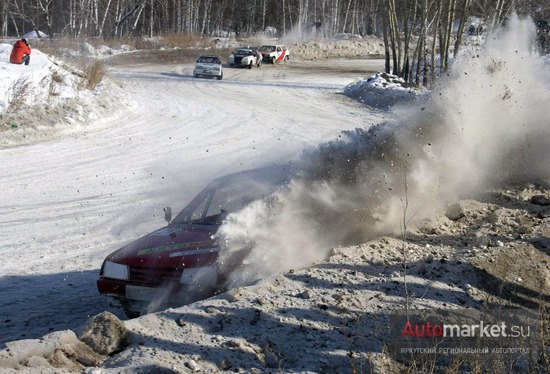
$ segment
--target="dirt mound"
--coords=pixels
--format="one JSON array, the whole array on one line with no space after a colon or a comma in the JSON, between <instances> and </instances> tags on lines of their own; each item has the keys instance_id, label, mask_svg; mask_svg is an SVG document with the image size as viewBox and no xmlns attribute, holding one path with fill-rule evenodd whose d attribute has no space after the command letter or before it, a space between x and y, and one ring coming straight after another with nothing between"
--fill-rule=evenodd
<instances>
[{"instance_id":1,"label":"dirt mound","mask_svg":"<svg viewBox=\"0 0 550 374\"><path fill-rule=\"evenodd\" d=\"M537 310L550 302L550 261L548 257L550 250L550 191L547 186L518 185L487 191L475 198L461 200L405 236L383 236L357 246L335 248L327 259L310 267L273 276L247 287L236 288L225 294L187 306L141 317L124 323L133 339L128 348L108 358L99 366L102 373L133 372L145 367L160 370L184 366L192 371L217 372L226 370L253 372L263 372L267 370L331 372L380 372L397 373L406 369L403 363L393 361L385 353L389 343L387 332L388 315L404 309L407 304L409 310L519 308ZM54 368L41 357L26 360L26 363L42 362L42 367ZM473 361L480 368L489 369L489 361ZM25 368L25 363L20 362L12 367ZM66 369L63 365L55 363L56 370ZM425 361L426 366L436 362ZM84 351L74 357L84 356Z\"/></svg>"},{"instance_id":2,"label":"dirt mound","mask_svg":"<svg viewBox=\"0 0 550 374\"><path fill-rule=\"evenodd\" d=\"M384 47L382 39L372 36L367 36L362 38L358 38L338 40L327 40L293 44L289 46L291 53L291 58L307 60L324 59L352 59L357 58L361 59L378 57L384 55Z\"/></svg>"}]
</instances>

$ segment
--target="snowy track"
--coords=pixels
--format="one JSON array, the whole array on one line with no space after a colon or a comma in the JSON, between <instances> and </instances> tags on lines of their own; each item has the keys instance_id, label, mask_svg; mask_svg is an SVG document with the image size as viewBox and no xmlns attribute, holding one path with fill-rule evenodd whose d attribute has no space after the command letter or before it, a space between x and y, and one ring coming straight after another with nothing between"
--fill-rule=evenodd
<instances>
[{"instance_id":1,"label":"snowy track","mask_svg":"<svg viewBox=\"0 0 550 374\"><path fill-rule=\"evenodd\" d=\"M367 126L380 119L341 94L343 87L356 79L362 79L381 68L382 61L346 61L292 62L285 65L267 65L249 70L225 68L223 80L193 79L191 65L121 67L110 72L136 104L80 135L44 143L1 150L0 177L0 294L0 343L18 339L39 337L51 331L78 327L90 316L107 309L122 317L121 312L98 294L95 284L101 262L107 254L133 239L163 225L162 206L171 205L176 211L209 180L218 175L297 158L306 149L336 137L341 130Z\"/></svg>"}]
</instances>

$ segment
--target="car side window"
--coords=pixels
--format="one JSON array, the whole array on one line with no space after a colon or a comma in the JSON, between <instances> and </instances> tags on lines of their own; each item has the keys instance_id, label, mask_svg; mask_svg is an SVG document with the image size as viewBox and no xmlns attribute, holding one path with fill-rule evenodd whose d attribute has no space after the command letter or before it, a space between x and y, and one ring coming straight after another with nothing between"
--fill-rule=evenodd
<instances>
[{"instance_id":1,"label":"car side window","mask_svg":"<svg viewBox=\"0 0 550 374\"><path fill-rule=\"evenodd\" d=\"M190 217L188 217L188 221L199 221L203 219L206 215L207 210L212 197L210 195L208 198L201 201L199 205L197 206L195 210L192 211Z\"/></svg>"}]
</instances>

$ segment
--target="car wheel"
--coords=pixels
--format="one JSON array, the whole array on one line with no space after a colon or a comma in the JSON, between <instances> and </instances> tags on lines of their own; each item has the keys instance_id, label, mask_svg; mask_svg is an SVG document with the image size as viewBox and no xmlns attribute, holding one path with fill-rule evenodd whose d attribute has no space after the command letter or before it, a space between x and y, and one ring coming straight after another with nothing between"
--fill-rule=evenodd
<instances>
[{"instance_id":1,"label":"car wheel","mask_svg":"<svg viewBox=\"0 0 550 374\"><path fill-rule=\"evenodd\" d=\"M222 80L223 76L223 75L223 74L216 77L218 81L219 80Z\"/></svg>"},{"instance_id":2,"label":"car wheel","mask_svg":"<svg viewBox=\"0 0 550 374\"><path fill-rule=\"evenodd\" d=\"M137 318L141 316L141 313L139 312L123 309L125 310L123 310L125 314L129 319L133 319Z\"/></svg>"},{"instance_id":3,"label":"car wheel","mask_svg":"<svg viewBox=\"0 0 550 374\"><path fill-rule=\"evenodd\" d=\"M271 59L271 63L274 64L276 63L276 57L272 57Z\"/></svg>"},{"instance_id":4,"label":"car wheel","mask_svg":"<svg viewBox=\"0 0 550 374\"><path fill-rule=\"evenodd\" d=\"M262 60L259 60L257 64L257 67L261 67L262 65Z\"/></svg>"},{"instance_id":5,"label":"car wheel","mask_svg":"<svg viewBox=\"0 0 550 374\"><path fill-rule=\"evenodd\" d=\"M253 64L252 61L247 65L248 70L249 69L251 69Z\"/></svg>"},{"instance_id":6,"label":"car wheel","mask_svg":"<svg viewBox=\"0 0 550 374\"><path fill-rule=\"evenodd\" d=\"M126 316L130 319L138 318L142 315L141 311L137 310L131 301L125 300L126 301L121 301L121 305L122 309Z\"/></svg>"},{"instance_id":7,"label":"car wheel","mask_svg":"<svg viewBox=\"0 0 550 374\"><path fill-rule=\"evenodd\" d=\"M285 62L288 62L289 60L289 56L287 56L289 55L285 56Z\"/></svg>"}]
</instances>

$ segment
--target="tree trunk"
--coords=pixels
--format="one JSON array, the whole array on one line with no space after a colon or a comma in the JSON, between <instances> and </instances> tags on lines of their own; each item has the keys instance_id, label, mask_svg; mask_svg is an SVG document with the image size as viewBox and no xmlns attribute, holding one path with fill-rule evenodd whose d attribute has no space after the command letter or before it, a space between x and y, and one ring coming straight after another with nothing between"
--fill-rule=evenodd
<instances>
[{"instance_id":1,"label":"tree trunk","mask_svg":"<svg viewBox=\"0 0 550 374\"><path fill-rule=\"evenodd\" d=\"M385 58L385 72L390 74L391 70L390 59L391 54L390 49L389 47L390 43L388 35L387 19L385 16L383 19L383 38L384 42Z\"/></svg>"},{"instance_id":2,"label":"tree trunk","mask_svg":"<svg viewBox=\"0 0 550 374\"><path fill-rule=\"evenodd\" d=\"M404 18L404 64L403 71L402 75L404 80L408 82L412 79L411 74L411 63L410 45L413 31L416 26L417 20L418 0L412 0L411 10L412 16ZM407 14L406 8L404 13Z\"/></svg>"},{"instance_id":3,"label":"tree trunk","mask_svg":"<svg viewBox=\"0 0 550 374\"><path fill-rule=\"evenodd\" d=\"M348 0L348 4L347 5L345 14L344 19L344 21L342 27L342 33L345 33L346 31L347 24L348 20L349 14L351 7L352 0Z\"/></svg>"},{"instance_id":4,"label":"tree trunk","mask_svg":"<svg viewBox=\"0 0 550 374\"><path fill-rule=\"evenodd\" d=\"M457 58L458 54L461 44L466 24L467 24L470 14L470 0L464 0L462 10L460 23L457 32L454 49L454 53L455 59Z\"/></svg>"},{"instance_id":5,"label":"tree trunk","mask_svg":"<svg viewBox=\"0 0 550 374\"><path fill-rule=\"evenodd\" d=\"M445 72L448 70L449 56L451 40L453 33L455 16L455 12L456 0L449 0L448 7L447 26L445 46L444 55L444 61L443 67Z\"/></svg>"},{"instance_id":6,"label":"tree trunk","mask_svg":"<svg viewBox=\"0 0 550 374\"><path fill-rule=\"evenodd\" d=\"M149 21L148 35L151 39L153 37L154 33L154 0L150 0L150 4Z\"/></svg>"},{"instance_id":7,"label":"tree trunk","mask_svg":"<svg viewBox=\"0 0 550 374\"><path fill-rule=\"evenodd\" d=\"M109 15L109 11L112 1L112 0L108 0L107 5L106 5L102 20L101 21L99 28L99 36L103 38L105 25L107 18L108 13Z\"/></svg>"},{"instance_id":8,"label":"tree trunk","mask_svg":"<svg viewBox=\"0 0 550 374\"><path fill-rule=\"evenodd\" d=\"M387 25L389 41L389 46L391 58L392 62L393 62L392 71L393 74L400 74L400 68L398 54L398 42L399 36L397 28L397 16L395 12L395 0L387 0Z\"/></svg>"},{"instance_id":9,"label":"tree trunk","mask_svg":"<svg viewBox=\"0 0 550 374\"><path fill-rule=\"evenodd\" d=\"M0 1L0 36L2 37L6 37L7 35L7 20L8 22L7 13L7 5L5 1Z\"/></svg>"},{"instance_id":10,"label":"tree trunk","mask_svg":"<svg viewBox=\"0 0 550 374\"><path fill-rule=\"evenodd\" d=\"M434 18L435 20L435 24L433 28L433 35L431 48L430 74L428 82L429 86L433 84L436 78L437 66L436 67L437 42L438 38L437 37L438 30L440 30L441 17L440 15L442 10L441 7L441 3L439 3L436 9Z\"/></svg>"}]
</instances>

